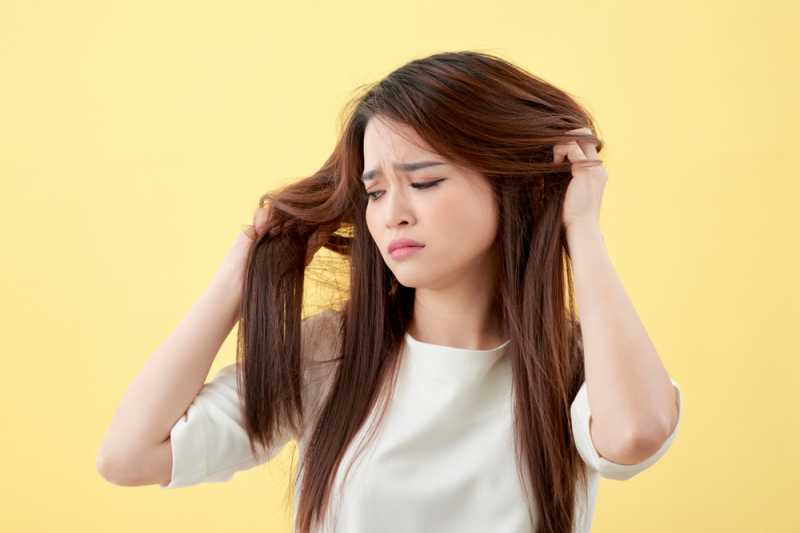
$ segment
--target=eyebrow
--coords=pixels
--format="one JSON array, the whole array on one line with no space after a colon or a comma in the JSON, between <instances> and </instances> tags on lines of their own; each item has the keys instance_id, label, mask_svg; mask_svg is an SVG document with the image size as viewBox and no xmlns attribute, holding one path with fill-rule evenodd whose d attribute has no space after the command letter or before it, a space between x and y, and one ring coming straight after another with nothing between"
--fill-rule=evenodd
<instances>
[{"instance_id":1,"label":"eyebrow","mask_svg":"<svg viewBox=\"0 0 800 533\"><path fill-rule=\"evenodd\" d=\"M409 172L432 166L442 165L446 164L444 162L427 160L410 163L396 163L392 165L394 169ZM365 182L373 179L377 175L382 174L381 169L377 168L363 173L361 180Z\"/></svg>"}]
</instances>

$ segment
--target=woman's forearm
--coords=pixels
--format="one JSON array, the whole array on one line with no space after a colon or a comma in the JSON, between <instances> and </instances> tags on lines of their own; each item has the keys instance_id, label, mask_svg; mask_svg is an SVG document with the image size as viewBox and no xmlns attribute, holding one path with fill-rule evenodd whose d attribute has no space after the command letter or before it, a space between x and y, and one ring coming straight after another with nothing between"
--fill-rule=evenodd
<instances>
[{"instance_id":1,"label":"woman's forearm","mask_svg":"<svg viewBox=\"0 0 800 533\"><path fill-rule=\"evenodd\" d=\"M670 434L677 422L677 407L676 394L666 370L616 272L606 249L602 233L595 223L571 226L567 232L574 273L575 292L583 336L585 373L593 420L592 435L604 456L620 463L635 463L653 453Z\"/></svg>"},{"instance_id":2,"label":"woman's forearm","mask_svg":"<svg viewBox=\"0 0 800 533\"><path fill-rule=\"evenodd\" d=\"M135 458L138 451L154 447L167 439L172 427L185 412L204 384L212 364L222 344L238 320L241 292L238 279L229 268L218 271L209 285L195 302L186 316L147 360L126 391L107 431L97 461L122 462Z\"/></svg>"}]
</instances>

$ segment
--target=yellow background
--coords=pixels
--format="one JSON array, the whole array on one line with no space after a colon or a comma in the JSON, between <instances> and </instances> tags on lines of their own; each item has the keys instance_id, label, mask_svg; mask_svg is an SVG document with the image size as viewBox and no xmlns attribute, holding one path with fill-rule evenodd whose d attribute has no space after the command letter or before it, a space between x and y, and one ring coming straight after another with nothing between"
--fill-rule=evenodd
<instances>
[{"instance_id":1,"label":"yellow background","mask_svg":"<svg viewBox=\"0 0 800 533\"><path fill-rule=\"evenodd\" d=\"M613 261L671 376L681 384L685 409L678 438L662 461L629 481L601 480L593 532L787 532L800 530L795 508L800 465L798 310L798 53L797 2L462 2L371 2L7 1L0 2L0 176L2 180L2 364L3 474L0 530L13 532L290 531L290 517L283 508L292 444L272 464L237 474L231 482L174 490L110 485L94 470L102 438L127 385L200 294L264 191L314 172L331 150L341 108L358 85L373 81L411 59L446 50L481 49L501 55L575 95L597 119L609 176L600 220ZM234 360L234 334L230 335L210 372Z\"/></svg>"}]
</instances>

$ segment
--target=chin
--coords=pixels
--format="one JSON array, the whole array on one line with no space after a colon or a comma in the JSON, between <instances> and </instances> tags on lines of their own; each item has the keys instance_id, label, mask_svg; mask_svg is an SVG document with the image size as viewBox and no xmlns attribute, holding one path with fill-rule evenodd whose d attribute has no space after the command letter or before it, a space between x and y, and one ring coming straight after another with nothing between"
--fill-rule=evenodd
<instances>
[{"instance_id":1,"label":"chin","mask_svg":"<svg viewBox=\"0 0 800 533\"><path fill-rule=\"evenodd\" d=\"M394 272L393 270L396 279L403 287L416 289L430 287L435 285L437 277L431 273L403 272Z\"/></svg>"}]
</instances>

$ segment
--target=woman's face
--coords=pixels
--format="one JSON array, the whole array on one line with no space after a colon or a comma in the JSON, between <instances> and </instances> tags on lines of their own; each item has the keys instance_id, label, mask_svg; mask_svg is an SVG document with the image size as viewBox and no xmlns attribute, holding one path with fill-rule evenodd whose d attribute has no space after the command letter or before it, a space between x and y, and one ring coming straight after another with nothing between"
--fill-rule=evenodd
<instances>
[{"instance_id":1,"label":"woman's face","mask_svg":"<svg viewBox=\"0 0 800 533\"><path fill-rule=\"evenodd\" d=\"M492 279L495 257L492 245L496 235L498 216L496 203L488 181L479 173L454 165L437 154L409 127L384 118L371 118L367 125L364 140L364 169L367 180L362 180L368 198L365 213L368 229L384 260L399 282L406 287L440 289L458 282ZM388 250L391 241L399 238L412 239L425 245L407 257L393 257ZM441 163L403 171L392 165L407 165L421 162Z\"/></svg>"}]
</instances>

